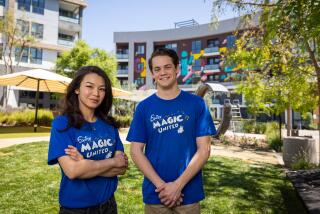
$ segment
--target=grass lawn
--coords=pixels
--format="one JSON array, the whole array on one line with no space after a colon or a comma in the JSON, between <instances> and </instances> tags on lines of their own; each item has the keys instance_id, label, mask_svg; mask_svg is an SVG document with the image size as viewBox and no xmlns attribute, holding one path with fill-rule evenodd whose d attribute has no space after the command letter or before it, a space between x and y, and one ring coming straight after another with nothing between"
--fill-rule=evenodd
<instances>
[{"instance_id":1,"label":"grass lawn","mask_svg":"<svg viewBox=\"0 0 320 214\"><path fill-rule=\"evenodd\" d=\"M51 127L42 127L42 126L37 128L37 132L35 133L33 132L34 128L32 127L0 127L0 139L7 138L15 138L30 137L49 136Z\"/></svg>"},{"instance_id":2,"label":"grass lawn","mask_svg":"<svg viewBox=\"0 0 320 214\"><path fill-rule=\"evenodd\" d=\"M304 213L303 207L297 198L290 183L284 179L283 171L279 168L271 165L264 164L255 165L246 163L237 159L214 157L209 160L204 170L204 181L206 194L206 198L202 203L202 213ZM6 148L0 149L0 172L1 176L0 189L0 213L10 214L11 213L58 213L58 191L60 179L60 171L58 166L47 166L46 162L47 156L47 142L34 143L18 145ZM130 159L130 168L126 174L120 177L118 189L116 193L116 197L118 205L119 214L136 214L143 213L143 207L141 193L142 176ZM125 147L128 152L128 144Z\"/></svg>"}]
</instances>

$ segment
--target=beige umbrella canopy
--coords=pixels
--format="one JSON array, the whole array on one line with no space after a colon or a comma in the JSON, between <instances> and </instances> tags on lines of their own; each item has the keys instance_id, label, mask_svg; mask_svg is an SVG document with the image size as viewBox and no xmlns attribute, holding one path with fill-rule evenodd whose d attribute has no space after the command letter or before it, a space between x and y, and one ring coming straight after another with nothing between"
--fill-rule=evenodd
<instances>
[{"instance_id":1,"label":"beige umbrella canopy","mask_svg":"<svg viewBox=\"0 0 320 214\"><path fill-rule=\"evenodd\" d=\"M154 89L149 89L147 90L136 90L132 91L132 93L131 94L122 96L123 95L116 97L118 98L131 101L135 102L139 102L145 99L155 93L156 93L156 90Z\"/></svg>"},{"instance_id":2,"label":"beige umbrella canopy","mask_svg":"<svg viewBox=\"0 0 320 214\"><path fill-rule=\"evenodd\" d=\"M36 91L36 102L35 104L36 110L35 114L34 131L36 131L38 125L37 122L38 100L39 96L39 91L44 92L51 92L64 93L68 85L73 79L42 69L32 69L25 71L4 75L0 76L0 86L15 86L27 88L32 89ZM131 95L131 92L116 88L112 88L114 97L121 96L126 96Z\"/></svg>"}]
</instances>

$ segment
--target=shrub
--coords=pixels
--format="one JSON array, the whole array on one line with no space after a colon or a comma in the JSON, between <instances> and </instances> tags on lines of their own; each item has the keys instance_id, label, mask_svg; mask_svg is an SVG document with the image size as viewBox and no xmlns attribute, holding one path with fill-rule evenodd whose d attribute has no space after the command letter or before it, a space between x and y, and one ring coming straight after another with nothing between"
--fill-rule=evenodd
<instances>
[{"instance_id":1,"label":"shrub","mask_svg":"<svg viewBox=\"0 0 320 214\"><path fill-rule=\"evenodd\" d=\"M293 170L304 170L316 168L317 166L309 161L306 153L302 153L295 157L293 161L292 166L291 166Z\"/></svg>"},{"instance_id":2,"label":"shrub","mask_svg":"<svg viewBox=\"0 0 320 214\"><path fill-rule=\"evenodd\" d=\"M248 133L253 133L254 131L254 125L255 121L253 120L244 120L243 123L243 132Z\"/></svg>"},{"instance_id":3,"label":"shrub","mask_svg":"<svg viewBox=\"0 0 320 214\"><path fill-rule=\"evenodd\" d=\"M246 133L247 133L264 134L266 130L266 123L258 122L253 121L255 120L243 120L242 124L243 128L243 132Z\"/></svg>"},{"instance_id":4,"label":"shrub","mask_svg":"<svg viewBox=\"0 0 320 214\"><path fill-rule=\"evenodd\" d=\"M1 112L0 121L1 125L14 126L28 126L33 124L35 115L35 111L33 110L26 109L24 110L20 110L5 112ZM47 126L51 126L50 125L53 119L53 115L51 111L42 109L39 109L38 113L38 117L39 125Z\"/></svg>"},{"instance_id":5,"label":"shrub","mask_svg":"<svg viewBox=\"0 0 320 214\"><path fill-rule=\"evenodd\" d=\"M265 131L267 142L269 146L270 149L273 149L277 151L281 151L282 143L283 145L281 138L280 140L279 129L279 124L276 122L268 122L266 125L266 129Z\"/></svg>"},{"instance_id":6,"label":"shrub","mask_svg":"<svg viewBox=\"0 0 320 214\"><path fill-rule=\"evenodd\" d=\"M120 115L116 115L115 118L115 120L119 123L120 127L129 127L131 123L132 119L133 118L129 115L122 116Z\"/></svg>"}]
</instances>

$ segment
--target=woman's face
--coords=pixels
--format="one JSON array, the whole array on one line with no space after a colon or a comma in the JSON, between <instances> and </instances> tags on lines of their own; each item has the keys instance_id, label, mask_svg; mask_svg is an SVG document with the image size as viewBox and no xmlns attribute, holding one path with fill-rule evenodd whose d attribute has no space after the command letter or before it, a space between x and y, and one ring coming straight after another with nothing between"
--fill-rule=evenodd
<instances>
[{"instance_id":1,"label":"woman's face","mask_svg":"<svg viewBox=\"0 0 320 214\"><path fill-rule=\"evenodd\" d=\"M84 109L90 110L94 110L100 105L103 100L105 96L105 83L104 79L100 76L94 73L90 73L86 75L85 75L80 85L79 89L74 90L77 95L78 93L79 106L80 110L86 110Z\"/></svg>"}]
</instances>

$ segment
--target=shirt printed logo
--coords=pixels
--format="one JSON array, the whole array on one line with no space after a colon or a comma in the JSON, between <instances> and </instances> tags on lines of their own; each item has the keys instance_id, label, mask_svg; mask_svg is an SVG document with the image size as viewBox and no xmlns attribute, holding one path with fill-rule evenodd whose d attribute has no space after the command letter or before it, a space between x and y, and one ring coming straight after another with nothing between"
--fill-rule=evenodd
<instances>
[{"instance_id":1,"label":"shirt printed logo","mask_svg":"<svg viewBox=\"0 0 320 214\"><path fill-rule=\"evenodd\" d=\"M110 147L112 147L114 143L113 143L112 139L91 139L91 137L85 136L79 136L77 139L78 142L81 146L80 152L87 158L91 158L97 155L103 154L107 154L105 156L105 158L109 158L112 157L112 151L109 151Z\"/></svg>"},{"instance_id":2,"label":"shirt printed logo","mask_svg":"<svg viewBox=\"0 0 320 214\"><path fill-rule=\"evenodd\" d=\"M157 133L162 133L166 131L171 130L177 129L177 133L180 134L184 132L183 124L189 117L183 113L178 112L178 113L170 115L163 116L163 117L158 115L152 114L150 117L150 121L152 124L153 129L155 129L159 132Z\"/></svg>"}]
</instances>

